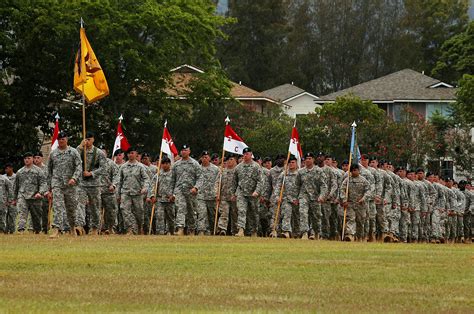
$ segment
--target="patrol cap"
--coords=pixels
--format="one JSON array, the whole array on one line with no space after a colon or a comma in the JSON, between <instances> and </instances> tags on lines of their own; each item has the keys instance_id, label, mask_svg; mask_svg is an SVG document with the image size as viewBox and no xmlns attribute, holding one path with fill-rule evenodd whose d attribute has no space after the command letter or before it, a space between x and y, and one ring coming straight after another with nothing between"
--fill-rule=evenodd
<instances>
[{"instance_id":1,"label":"patrol cap","mask_svg":"<svg viewBox=\"0 0 474 314\"><path fill-rule=\"evenodd\" d=\"M86 138L85 136L86 140L88 138L94 138L95 136L94 132L90 131L87 131L86 134Z\"/></svg>"},{"instance_id":2,"label":"patrol cap","mask_svg":"<svg viewBox=\"0 0 474 314\"><path fill-rule=\"evenodd\" d=\"M293 160L297 161L297 159L292 153L289 158L289 161L293 161Z\"/></svg>"},{"instance_id":3,"label":"patrol cap","mask_svg":"<svg viewBox=\"0 0 474 314\"><path fill-rule=\"evenodd\" d=\"M64 131L60 131L58 134L58 139L64 138L68 137L67 133Z\"/></svg>"},{"instance_id":4,"label":"patrol cap","mask_svg":"<svg viewBox=\"0 0 474 314\"><path fill-rule=\"evenodd\" d=\"M171 163L171 161L167 156L163 156L161 160L162 165L163 164L167 163Z\"/></svg>"},{"instance_id":5,"label":"patrol cap","mask_svg":"<svg viewBox=\"0 0 474 314\"><path fill-rule=\"evenodd\" d=\"M32 152L26 152L23 156L23 158L32 157L34 156Z\"/></svg>"},{"instance_id":6,"label":"patrol cap","mask_svg":"<svg viewBox=\"0 0 474 314\"><path fill-rule=\"evenodd\" d=\"M38 151L34 153L34 156L38 156L43 157L43 153L40 151Z\"/></svg>"},{"instance_id":7,"label":"patrol cap","mask_svg":"<svg viewBox=\"0 0 474 314\"><path fill-rule=\"evenodd\" d=\"M209 156L211 154L206 150L205 150L201 153L201 157L203 156L207 156L205 155Z\"/></svg>"},{"instance_id":8,"label":"patrol cap","mask_svg":"<svg viewBox=\"0 0 474 314\"><path fill-rule=\"evenodd\" d=\"M190 149L189 145L188 144L184 144L183 146L182 144L181 150Z\"/></svg>"},{"instance_id":9,"label":"patrol cap","mask_svg":"<svg viewBox=\"0 0 474 314\"><path fill-rule=\"evenodd\" d=\"M247 147L243 149L243 154L247 153L248 152L252 152L251 148L249 147Z\"/></svg>"},{"instance_id":10,"label":"patrol cap","mask_svg":"<svg viewBox=\"0 0 474 314\"><path fill-rule=\"evenodd\" d=\"M122 149L118 149L114 152L113 156L114 154L114 157L118 155L119 154L123 153Z\"/></svg>"},{"instance_id":11,"label":"patrol cap","mask_svg":"<svg viewBox=\"0 0 474 314\"><path fill-rule=\"evenodd\" d=\"M308 152L303 156L306 158L310 157L313 158L314 158L314 153L310 152Z\"/></svg>"}]
</instances>

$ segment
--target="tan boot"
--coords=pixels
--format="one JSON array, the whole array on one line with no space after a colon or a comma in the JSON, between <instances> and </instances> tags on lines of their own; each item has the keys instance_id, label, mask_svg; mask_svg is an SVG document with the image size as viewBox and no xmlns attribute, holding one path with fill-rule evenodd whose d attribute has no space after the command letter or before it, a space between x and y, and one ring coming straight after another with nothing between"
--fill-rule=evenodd
<instances>
[{"instance_id":1,"label":"tan boot","mask_svg":"<svg viewBox=\"0 0 474 314\"><path fill-rule=\"evenodd\" d=\"M198 236L204 236L205 235L204 231L199 231L198 234Z\"/></svg>"},{"instance_id":2,"label":"tan boot","mask_svg":"<svg viewBox=\"0 0 474 314\"><path fill-rule=\"evenodd\" d=\"M349 242L354 242L354 236L352 235L345 235L344 240L344 241Z\"/></svg>"},{"instance_id":3,"label":"tan boot","mask_svg":"<svg viewBox=\"0 0 474 314\"><path fill-rule=\"evenodd\" d=\"M276 231L272 231L269 236L269 237L273 238L277 238L277 232Z\"/></svg>"},{"instance_id":4,"label":"tan boot","mask_svg":"<svg viewBox=\"0 0 474 314\"><path fill-rule=\"evenodd\" d=\"M132 228L131 228L127 230L126 235L129 236L134 235Z\"/></svg>"},{"instance_id":5,"label":"tan boot","mask_svg":"<svg viewBox=\"0 0 474 314\"><path fill-rule=\"evenodd\" d=\"M382 233L381 240L382 238L382 242L388 243L391 242L391 237L390 235L386 233Z\"/></svg>"},{"instance_id":6,"label":"tan boot","mask_svg":"<svg viewBox=\"0 0 474 314\"><path fill-rule=\"evenodd\" d=\"M239 230L237 234L236 233L236 237L244 237L244 230L243 228L239 228Z\"/></svg>"},{"instance_id":7,"label":"tan boot","mask_svg":"<svg viewBox=\"0 0 474 314\"><path fill-rule=\"evenodd\" d=\"M178 228L176 235L179 236L184 236L184 229L182 228Z\"/></svg>"},{"instance_id":8,"label":"tan boot","mask_svg":"<svg viewBox=\"0 0 474 314\"><path fill-rule=\"evenodd\" d=\"M288 232L283 232L282 235L283 238L289 239L290 237L290 233Z\"/></svg>"},{"instance_id":9,"label":"tan boot","mask_svg":"<svg viewBox=\"0 0 474 314\"><path fill-rule=\"evenodd\" d=\"M53 229L52 227L52 232L50 236L48 237L51 238L58 238L59 236L59 229L54 227Z\"/></svg>"},{"instance_id":10,"label":"tan boot","mask_svg":"<svg viewBox=\"0 0 474 314\"><path fill-rule=\"evenodd\" d=\"M89 230L89 234L90 236L94 236L98 235L98 230L97 228L93 228Z\"/></svg>"},{"instance_id":11,"label":"tan boot","mask_svg":"<svg viewBox=\"0 0 474 314\"><path fill-rule=\"evenodd\" d=\"M304 232L301 237L302 240L308 240L308 233L306 232Z\"/></svg>"},{"instance_id":12,"label":"tan boot","mask_svg":"<svg viewBox=\"0 0 474 314\"><path fill-rule=\"evenodd\" d=\"M258 236L257 232L253 232L251 235L252 239L253 238L259 237Z\"/></svg>"},{"instance_id":13,"label":"tan boot","mask_svg":"<svg viewBox=\"0 0 474 314\"><path fill-rule=\"evenodd\" d=\"M226 231L222 229L221 229L218 234L220 236L226 236Z\"/></svg>"}]
</instances>

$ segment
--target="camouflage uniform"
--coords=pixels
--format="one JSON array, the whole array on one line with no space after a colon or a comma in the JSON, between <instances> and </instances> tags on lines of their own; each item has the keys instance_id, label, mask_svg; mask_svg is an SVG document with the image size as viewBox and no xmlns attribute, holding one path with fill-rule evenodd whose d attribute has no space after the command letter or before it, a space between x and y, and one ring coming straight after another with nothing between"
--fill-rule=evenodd
<instances>
[{"instance_id":1,"label":"camouflage uniform","mask_svg":"<svg viewBox=\"0 0 474 314\"><path fill-rule=\"evenodd\" d=\"M369 228L370 227L369 220L370 204L374 202L375 190L375 180L374 176L371 171L367 168L366 169L363 165L359 164L360 174L360 175L368 181L369 185L369 190L366 197L366 202L364 203L366 207L366 211L364 225L364 230L362 236L364 238L368 236L370 231Z\"/></svg>"},{"instance_id":2,"label":"camouflage uniform","mask_svg":"<svg viewBox=\"0 0 474 314\"><path fill-rule=\"evenodd\" d=\"M303 233L314 233L319 236L321 232L321 206L317 199L323 198L327 193L328 188L326 184L327 180L323 171L318 166L314 166L310 169L305 167L298 171L299 180L298 178L300 192L299 197L300 225L300 231Z\"/></svg>"},{"instance_id":3,"label":"camouflage uniform","mask_svg":"<svg viewBox=\"0 0 474 314\"><path fill-rule=\"evenodd\" d=\"M272 193L272 178L270 174L270 170L266 168L262 167L261 169L262 173L262 178L263 186L261 199L258 205L259 207L259 233L264 236L271 232L271 224L272 218L270 201Z\"/></svg>"},{"instance_id":4,"label":"camouflage uniform","mask_svg":"<svg viewBox=\"0 0 474 314\"><path fill-rule=\"evenodd\" d=\"M456 214L457 206L457 196L453 189L446 187L446 194L447 216L445 220L445 227L446 239L454 241L458 235L456 233L457 229L457 212Z\"/></svg>"},{"instance_id":5,"label":"camouflage uniform","mask_svg":"<svg viewBox=\"0 0 474 314\"><path fill-rule=\"evenodd\" d=\"M7 207L6 224L6 232L9 233L15 233L16 231L16 222L18 214L17 205L14 205L10 203ZM15 173L11 176L4 175L10 182L13 189L13 187L16 175Z\"/></svg>"},{"instance_id":6,"label":"camouflage uniform","mask_svg":"<svg viewBox=\"0 0 474 314\"><path fill-rule=\"evenodd\" d=\"M239 228L245 229L247 221L248 219L249 227L249 232L253 234L257 232L258 222L258 208L257 203L258 199L251 195L255 192L260 195L262 193L263 185L261 170L261 168L256 162L252 161L248 163L243 162L237 165L234 172L233 186L232 190L237 199L236 203L238 211L238 220L237 224Z\"/></svg>"},{"instance_id":7,"label":"camouflage uniform","mask_svg":"<svg viewBox=\"0 0 474 314\"><path fill-rule=\"evenodd\" d=\"M232 200L233 190L233 182L235 167L231 169L227 168L223 170L222 176L220 198L220 205L219 210L218 229L225 231L228 229L229 217L231 218L231 224L230 228L231 234L236 234L238 230L237 223L237 211L236 202Z\"/></svg>"},{"instance_id":8,"label":"camouflage uniform","mask_svg":"<svg viewBox=\"0 0 474 314\"><path fill-rule=\"evenodd\" d=\"M49 229L48 223L49 207L49 202L47 198L43 198L42 200L41 198L41 218L42 232L47 233ZM47 178L47 170L46 165L42 164L38 166L43 172L45 179Z\"/></svg>"},{"instance_id":9,"label":"camouflage uniform","mask_svg":"<svg viewBox=\"0 0 474 314\"><path fill-rule=\"evenodd\" d=\"M472 218L474 211L474 192L466 189L466 190L462 192L465 194L466 201L465 203L464 220L463 218L464 224L464 234L465 238L469 243L474 235L472 231Z\"/></svg>"},{"instance_id":10,"label":"camouflage uniform","mask_svg":"<svg viewBox=\"0 0 474 314\"><path fill-rule=\"evenodd\" d=\"M422 211L426 211L426 207L425 190L424 184L420 181L413 181L414 187L413 192L414 190L414 206L410 212L410 225L411 223L410 230L411 228L410 236L411 240L418 241L419 237L420 214Z\"/></svg>"},{"instance_id":11,"label":"camouflage uniform","mask_svg":"<svg viewBox=\"0 0 474 314\"><path fill-rule=\"evenodd\" d=\"M176 215L176 228L182 228L187 227L189 233L195 232L196 226L195 222L196 220L196 198L190 191L196 184L201 172L201 168L198 162L190 157L187 160L181 159L174 163L172 170L172 184L175 197Z\"/></svg>"},{"instance_id":12,"label":"camouflage uniform","mask_svg":"<svg viewBox=\"0 0 474 314\"><path fill-rule=\"evenodd\" d=\"M101 177L101 186L100 190L101 194L101 203L104 210L104 216L103 229L106 230L112 231L113 227L114 227L117 215L117 202L116 195L114 191L110 191L109 188L111 186L117 187L119 178L119 168L112 159L106 158L104 168L103 174Z\"/></svg>"},{"instance_id":13,"label":"camouflage uniform","mask_svg":"<svg viewBox=\"0 0 474 314\"><path fill-rule=\"evenodd\" d=\"M197 228L198 232L212 232L214 228L216 204L217 185L216 185L219 173L219 168L211 163L206 167L201 165L201 174L197 181L196 186L198 190L197 199Z\"/></svg>"},{"instance_id":14,"label":"camouflage uniform","mask_svg":"<svg viewBox=\"0 0 474 314\"><path fill-rule=\"evenodd\" d=\"M144 223L143 227L145 234L148 234L150 224L150 220L152 211L152 204L150 203L144 202L144 212L145 214L144 219ZM157 166L153 165L154 164L147 165L143 164L145 167L150 181L150 185L153 189L154 187L155 181L152 180L153 177L157 178L156 177L157 170ZM155 211L152 226L152 234L156 233L155 232L156 226L154 222L156 219L156 213ZM144 195L144 200L146 199L146 195Z\"/></svg>"},{"instance_id":15,"label":"camouflage uniform","mask_svg":"<svg viewBox=\"0 0 474 314\"><path fill-rule=\"evenodd\" d=\"M52 191L53 197L52 203L53 211L53 221L52 226L60 230L65 231L74 226L77 208L77 190L76 185L68 185L69 180L73 179L77 182L82 174L81 163L81 159L76 149L69 146L64 150L58 148L52 151L49 157L47 169L48 171L48 177L47 181L49 190Z\"/></svg>"},{"instance_id":16,"label":"camouflage uniform","mask_svg":"<svg viewBox=\"0 0 474 314\"><path fill-rule=\"evenodd\" d=\"M372 175L373 179L372 194L368 199L368 222L367 233L370 239L373 240L375 239L376 231L376 226L377 226L376 222L377 212L376 203L376 199L382 199L383 185L383 179L381 175L377 170L377 169L372 167L368 167L367 170L369 170Z\"/></svg>"},{"instance_id":17,"label":"camouflage uniform","mask_svg":"<svg viewBox=\"0 0 474 314\"><path fill-rule=\"evenodd\" d=\"M413 182L409 178L404 178L402 182L402 189L407 197L402 201L401 206L402 207L401 212L399 231L399 239L404 242L407 242L410 228L410 209L415 209L415 195L416 189Z\"/></svg>"},{"instance_id":18,"label":"camouflage uniform","mask_svg":"<svg viewBox=\"0 0 474 314\"><path fill-rule=\"evenodd\" d=\"M444 186L439 183L435 182L433 186L436 192L436 194L433 203L433 209L431 217L431 239L438 240L444 237L444 227L442 227L442 215L444 214L446 207L446 200L444 190Z\"/></svg>"},{"instance_id":19,"label":"camouflage uniform","mask_svg":"<svg viewBox=\"0 0 474 314\"><path fill-rule=\"evenodd\" d=\"M143 191L147 191L149 184L149 180L145 166L137 161L132 162L128 161L120 167L119 172L118 190L120 197L121 207L124 223L124 227L127 232L133 231L134 234L142 234L143 230L142 228L144 219L143 196Z\"/></svg>"},{"instance_id":20,"label":"camouflage uniform","mask_svg":"<svg viewBox=\"0 0 474 314\"><path fill-rule=\"evenodd\" d=\"M91 229L99 229L101 221L101 200L100 189L102 181L101 176L102 178L106 164L106 157L103 151L94 146L86 151L86 162L83 160L83 168L86 164L86 169L92 173L91 177L87 177L80 176L79 183L79 189L81 190L82 202L80 201L78 217L85 217L84 212L87 218L86 222L90 230ZM84 158L84 154L82 146L78 146L77 150L82 158ZM84 226L82 221L76 220L76 226ZM86 201L84 205L84 200Z\"/></svg>"},{"instance_id":21,"label":"camouflage uniform","mask_svg":"<svg viewBox=\"0 0 474 314\"><path fill-rule=\"evenodd\" d=\"M260 220L265 219L267 224L271 230L267 230L269 231L273 230L272 225L273 225L275 212L278 205L279 196L280 194L280 189L275 193L279 179L280 175L283 173L285 168L276 165L269 170L270 195L269 203L270 205L266 214L265 212L263 217L260 217Z\"/></svg>"},{"instance_id":22,"label":"camouflage uniform","mask_svg":"<svg viewBox=\"0 0 474 314\"><path fill-rule=\"evenodd\" d=\"M325 239L329 239L331 235L334 235L336 231L336 226L331 223L332 209L331 203L337 198L336 191L337 193L337 177L334 171L330 166L324 165L323 167L319 167L325 175L327 188L327 192L324 196L324 201L321 205L322 218L321 227L321 236Z\"/></svg>"},{"instance_id":23,"label":"camouflage uniform","mask_svg":"<svg viewBox=\"0 0 474 314\"><path fill-rule=\"evenodd\" d=\"M425 179L421 180L425 187L426 208L426 212L421 212L421 216L420 233L421 240L429 241L431 238L431 218L433 210L433 204L437 194L435 189L432 183Z\"/></svg>"},{"instance_id":24,"label":"camouflage uniform","mask_svg":"<svg viewBox=\"0 0 474 314\"><path fill-rule=\"evenodd\" d=\"M387 172L391 179L392 193L390 198L391 200L391 205L386 207L387 211L388 227L388 232L394 236L398 236L399 234L400 214L401 216L400 209L400 198L401 194L400 187L400 182L401 178L388 169Z\"/></svg>"},{"instance_id":25,"label":"camouflage uniform","mask_svg":"<svg viewBox=\"0 0 474 314\"><path fill-rule=\"evenodd\" d=\"M6 176L0 175L0 232L5 233L7 233L6 223L9 203L12 201L13 197L13 189L12 185L10 181Z\"/></svg>"},{"instance_id":26,"label":"camouflage uniform","mask_svg":"<svg viewBox=\"0 0 474 314\"><path fill-rule=\"evenodd\" d=\"M299 206L294 203L298 201L300 183L297 181L301 178L298 175L298 171L296 169L292 171L288 170L287 174L281 173L276 184L273 194L273 197L279 198L280 190L284 180L284 187L280 209L280 217L277 223L278 225L281 220L281 232L293 232L292 223L292 216L299 213Z\"/></svg>"},{"instance_id":27,"label":"camouflage uniform","mask_svg":"<svg viewBox=\"0 0 474 314\"><path fill-rule=\"evenodd\" d=\"M34 198L35 194L39 193L42 195L47 192L47 188L45 175L42 169L34 165L30 167L23 166L17 173L13 187L14 193L14 199L17 200L17 207L19 210L19 216L18 231L24 231L25 229L29 213L31 216L34 233L41 233L41 199Z\"/></svg>"},{"instance_id":28,"label":"camouflage uniform","mask_svg":"<svg viewBox=\"0 0 474 314\"><path fill-rule=\"evenodd\" d=\"M464 224L463 220L465 212L466 202L466 197L464 193L462 192L457 188L453 188L454 191L457 197L456 207L455 208L454 212L456 223L456 238L458 242L462 239L460 238L464 238Z\"/></svg>"},{"instance_id":29,"label":"camouflage uniform","mask_svg":"<svg viewBox=\"0 0 474 314\"><path fill-rule=\"evenodd\" d=\"M367 211L366 198L368 196L370 188L369 183L365 178L360 175L356 177L345 178L343 182L343 186L349 186L348 191L348 196L346 199L346 194L344 190L341 190L340 197L343 203L348 201L348 205L346 211L346 222L345 235L352 236L356 235L360 238L363 236L365 219ZM357 202L362 199L362 204Z\"/></svg>"},{"instance_id":30,"label":"camouflage uniform","mask_svg":"<svg viewBox=\"0 0 474 314\"><path fill-rule=\"evenodd\" d=\"M381 198L380 202L376 202L376 209L377 211L376 220L378 228L377 229L379 235L388 232L389 228L388 218L391 211L392 186L392 182L391 178L386 171L381 169L376 169L379 176L382 188L381 193Z\"/></svg>"},{"instance_id":31,"label":"camouflage uniform","mask_svg":"<svg viewBox=\"0 0 474 314\"><path fill-rule=\"evenodd\" d=\"M336 233L332 235L336 238L340 238L340 233L342 229L343 217L343 208L340 204L340 195L342 188L343 190L342 184L344 177L345 173L342 169L334 168L335 173L337 182L336 199L331 203L332 211L331 224L335 225Z\"/></svg>"},{"instance_id":32,"label":"camouflage uniform","mask_svg":"<svg viewBox=\"0 0 474 314\"><path fill-rule=\"evenodd\" d=\"M161 170L159 174L157 184L158 190L156 194L155 213L155 219L156 233L160 235L164 235L166 233L173 234L174 230L175 220L175 204L169 198L173 196L172 177L172 173L171 168L169 171L165 171ZM151 198L155 196L154 185L150 184L148 191L148 198ZM153 175L152 182L156 182L157 178L157 174Z\"/></svg>"}]
</instances>

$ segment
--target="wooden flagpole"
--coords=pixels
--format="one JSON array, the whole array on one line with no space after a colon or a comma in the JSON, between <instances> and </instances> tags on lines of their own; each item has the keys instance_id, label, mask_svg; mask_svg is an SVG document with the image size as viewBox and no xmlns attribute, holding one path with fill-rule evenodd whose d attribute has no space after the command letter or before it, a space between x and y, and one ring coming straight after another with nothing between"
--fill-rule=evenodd
<instances>
[{"instance_id":1,"label":"wooden flagpole","mask_svg":"<svg viewBox=\"0 0 474 314\"><path fill-rule=\"evenodd\" d=\"M276 208L273 224L272 233L272 237L276 237L277 235L276 229L279 222L279 216L282 200L284 190L285 182L288 170L288 164L291 152L288 150L285 167L284 170L284 176L283 178L278 201L277 206L277 210Z\"/></svg>"},{"instance_id":2,"label":"wooden flagpole","mask_svg":"<svg viewBox=\"0 0 474 314\"><path fill-rule=\"evenodd\" d=\"M217 224L219 207L220 207L220 197L222 184L223 170L223 166L225 154L224 144L223 146L221 160L220 170L219 175L218 188L216 192L216 204L214 224L213 235L216 235ZM230 120L228 116L225 118L226 126L229 124Z\"/></svg>"},{"instance_id":3,"label":"wooden flagpole","mask_svg":"<svg viewBox=\"0 0 474 314\"><path fill-rule=\"evenodd\" d=\"M159 158L156 175L156 179L154 185L154 192L153 194L156 201L156 198L158 187L158 181L161 167L162 155L163 153L161 147L160 150ZM148 235L151 235L152 228L152 224L154 216L156 203L157 202L155 201L152 206L151 217L150 216L149 226ZM167 125L167 121L165 119L164 129L165 129ZM163 141L163 137L162 135L162 139ZM164 130L163 133L164 135Z\"/></svg>"},{"instance_id":4,"label":"wooden flagpole","mask_svg":"<svg viewBox=\"0 0 474 314\"><path fill-rule=\"evenodd\" d=\"M347 173L347 184L346 186L345 197L347 203L349 192L349 187L350 173L350 169L352 162L352 157L353 153L352 151L354 147L352 147L351 148L349 159L349 167ZM344 208L343 223L341 235L341 241L344 241L344 236L346 223L347 205ZM355 120L352 125L352 131L353 135L351 136L355 136L355 129L357 126L355 122ZM355 140L352 144L352 139L351 141L351 147L352 145L353 144L355 145Z\"/></svg>"}]
</instances>

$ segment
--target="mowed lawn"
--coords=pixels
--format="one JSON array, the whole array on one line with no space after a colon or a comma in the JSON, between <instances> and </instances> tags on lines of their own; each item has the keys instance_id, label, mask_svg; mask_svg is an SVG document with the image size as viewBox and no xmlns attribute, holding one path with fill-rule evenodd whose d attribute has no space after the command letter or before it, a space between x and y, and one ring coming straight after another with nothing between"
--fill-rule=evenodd
<instances>
[{"instance_id":1,"label":"mowed lawn","mask_svg":"<svg viewBox=\"0 0 474 314\"><path fill-rule=\"evenodd\" d=\"M49 239L45 236L21 235L0 235L0 312L36 312L175 311L218 312L264 311L305 312L311 311L328 312L474 312L474 245L386 244L246 238L242 239L228 237L112 236Z\"/></svg>"}]
</instances>

